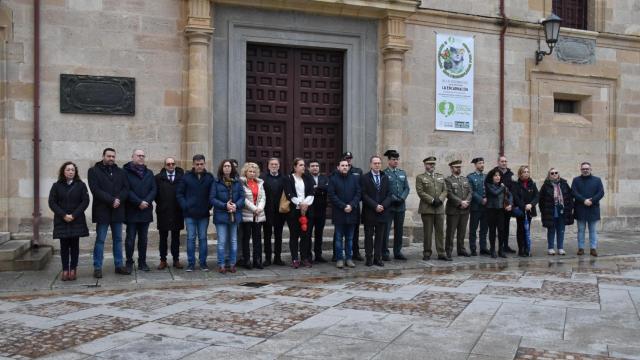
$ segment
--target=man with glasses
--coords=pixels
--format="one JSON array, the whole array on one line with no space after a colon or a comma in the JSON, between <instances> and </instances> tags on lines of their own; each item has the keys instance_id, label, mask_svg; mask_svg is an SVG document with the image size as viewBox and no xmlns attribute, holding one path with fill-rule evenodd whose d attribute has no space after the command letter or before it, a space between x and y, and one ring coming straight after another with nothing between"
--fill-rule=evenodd
<instances>
[{"instance_id":1,"label":"man with glasses","mask_svg":"<svg viewBox=\"0 0 640 360\"><path fill-rule=\"evenodd\" d=\"M182 179L184 172L182 168L176 166L175 158L169 157L164 160L164 167L155 178L157 188L156 207L157 226L159 233L159 239L160 263L157 270L162 270L168 267L167 260L168 240L169 232L171 232L171 239L170 250L172 257L174 269L183 269L183 266L179 261L180 232L184 227L184 221L182 211L178 203L176 196L176 190L178 182Z\"/></svg>"},{"instance_id":2,"label":"man with glasses","mask_svg":"<svg viewBox=\"0 0 640 360\"><path fill-rule=\"evenodd\" d=\"M587 225L589 230L590 252L590 256L598 256L597 251L597 228L600 218L600 210L599 201L603 198L605 193L601 179L591 174L592 169L590 162L583 162L580 167L581 175L574 178L571 186L574 203L575 218L578 224L578 250L577 255L584 255L585 232Z\"/></svg>"}]
</instances>

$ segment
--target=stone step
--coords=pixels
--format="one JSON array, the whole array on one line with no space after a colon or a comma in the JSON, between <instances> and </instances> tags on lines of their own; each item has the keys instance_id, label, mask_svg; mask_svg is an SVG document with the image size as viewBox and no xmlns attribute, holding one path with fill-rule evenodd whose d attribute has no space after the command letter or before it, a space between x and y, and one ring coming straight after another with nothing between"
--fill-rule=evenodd
<instances>
[{"instance_id":1,"label":"stone step","mask_svg":"<svg viewBox=\"0 0 640 360\"><path fill-rule=\"evenodd\" d=\"M0 245L0 262L9 262L14 260L20 256L29 249L30 245L30 240L10 240Z\"/></svg>"},{"instance_id":2,"label":"stone step","mask_svg":"<svg viewBox=\"0 0 640 360\"><path fill-rule=\"evenodd\" d=\"M0 245L1 245L9 241L10 239L10 233L8 232L0 232Z\"/></svg>"},{"instance_id":3,"label":"stone step","mask_svg":"<svg viewBox=\"0 0 640 360\"><path fill-rule=\"evenodd\" d=\"M12 263L14 267L11 271L33 271L42 270L50 260L53 254L53 248L50 246L41 246L36 249L32 248L22 254L19 258L15 259Z\"/></svg>"}]
</instances>

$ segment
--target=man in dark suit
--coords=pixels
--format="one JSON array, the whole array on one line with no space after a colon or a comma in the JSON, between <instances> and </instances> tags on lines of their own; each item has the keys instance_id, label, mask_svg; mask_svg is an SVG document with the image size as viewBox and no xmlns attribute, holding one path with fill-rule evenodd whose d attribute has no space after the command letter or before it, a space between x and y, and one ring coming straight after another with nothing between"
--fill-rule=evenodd
<instances>
[{"instance_id":1,"label":"man in dark suit","mask_svg":"<svg viewBox=\"0 0 640 360\"><path fill-rule=\"evenodd\" d=\"M326 176L320 174L320 163L316 160L311 160L309 163L309 173L314 180L314 200L312 206L313 210L310 222L309 233L313 240L314 263L324 263L328 262L322 257L322 250L323 232L326 220L328 180ZM308 254L310 259L312 254Z\"/></svg>"},{"instance_id":2,"label":"man in dark suit","mask_svg":"<svg viewBox=\"0 0 640 360\"><path fill-rule=\"evenodd\" d=\"M157 188L157 194L155 199L156 205L156 214L159 237L160 264L157 270L162 270L167 268L168 238L171 232L170 250L173 260L173 267L182 270L183 266L179 261L180 232L184 227L184 220L181 208L177 200L176 193L177 184L182 178L184 174L184 170L176 165L175 158L169 157L164 160L164 167L155 177Z\"/></svg>"},{"instance_id":3,"label":"man in dark suit","mask_svg":"<svg viewBox=\"0 0 640 360\"><path fill-rule=\"evenodd\" d=\"M363 170L359 168L352 165L353 155L350 151L343 152L342 158L348 162L349 168L349 173L353 174L359 181L363 174ZM364 260L361 255L359 251L359 224L357 225L354 230L352 246L353 260L362 261ZM358 224L360 223L360 215L358 212Z\"/></svg>"},{"instance_id":4,"label":"man in dark suit","mask_svg":"<svg viewBox=\"0 0 640 360\"><path fill-rule=\"evenodd\" d=\"M281 266L285 265L281 258L282 238L284 224L286 219L286 215L279 212L279 203L283 192L285 176L280 172L280 162L278 158L270 158L268 161L268 171L262 172L260 177L264 180L263 184L266 196L266 205L264 209L266 217L266 221L263 225L264 237L264 246L265 260L262 265L265 267L273 264ZM271 238L273 234L274 239L272 248ZM274 256L272 261L272 254Z\"/></svg>"},{"instance_id":5,"label":"man in dark suit","mask_svg":"<svg viewBox=\"0 0 640 360\"><path fill-rule=\"evenodd\" d=\"M389 208L391 206L392 198L389 186L389 180L386 174L381 171L382 165L382 159L378 156L372 156L370 160L370 171L361 177L362 200L363 206L362 216L365 232L365 243L366 265L369 266L373 265L384 266L382 259L382 244L388 220Z\"/></svg>"}]
</instances>

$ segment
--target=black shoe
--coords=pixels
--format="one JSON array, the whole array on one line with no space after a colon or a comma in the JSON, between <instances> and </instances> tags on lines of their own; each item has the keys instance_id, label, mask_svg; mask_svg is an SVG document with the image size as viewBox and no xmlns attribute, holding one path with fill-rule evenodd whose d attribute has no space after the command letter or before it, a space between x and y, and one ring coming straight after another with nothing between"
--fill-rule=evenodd
<instances>
[{"instance_id":1,"label":"black shoe","mask_svg":"<svg viewBox=\"0 0 640 360\"><path fill-rule=\"evenodd\" d=\"M438 255L437 259L440 260L445 261L449 261L449 259L444 255Z\"/></svg>"},{"instance_id":2,"label":"black shoe","mask_svg":"<svg viewBox=\"0 0 640 360\"><path fill-rule=\"evenodd\" d=\"M386 254L382 256L382 261L390 261L391 259L390 260L390 255Z\"/></svg>"},{"instance_id":3,"label":"black shoe","mask_svg":"<svg viewBox=\"0 0 640 360\"><path fill-rule=\"evenodd\" d=\"M504 251L500 251L498 254L499 257L503 258L507 258L507 257Z\"/></svg>"},{"instance_id":4,"label":"black shoe","mask_svg":"<svg viewBox=\"0 0 640 360\"><path fill-rule=\"evenodd\" d=\"M273 264L279 266L285 266L286 264L282 261L280 257L275 257L277 258L274 258Z\"/></svg>"},{"instance_id":5,"label":"black shoe","mask_svg":"<svg viewBox=\"0 0 640 360\"><path fill-rule=\"evenodd\" d=\"M463 251L457 251L457 255L459 256L468 257L472 256L465 250L461 250Z\"/></svg>"},{"instance_id":6,"label":"black shoe","mask_svg":"<svg viewBox=\"0 0 640 360\"><path fill-rule=\"evenodd\" d=\"M472 250L470 254L470 256L474 257L479 255L478 254L476 251L476 250Z\"/></svg>"},{"instance_id":7,"label":"black shoe","mask_svg":"<svg viewBox=\"0 0 640 360\"><path fill-rule=\"evenodd\" d=\"M377 259L373 261L373 264L380 267L384 267L384 264L382 260L381 259Z\"/></svg>"},{"instance_id":8,"label":"black shoe","mask_svg":"<svg viewBox=\"0 0 640 360\"><path fill-rule=\"evenodd\" d=\"M445 257L448 259L452 259L452 254L450 253L445 253Z\"/></svg>"},{"instance_id":9,"label":"black shoe","mask_svg":"<svg viewBox=\"0 0 640 360\"><path fill-rule=\"evenodd\" d=\"M495 251L490 251L490 254L491 258L495 258L493 259L497 258L497 255Z\"/></svg>"},{"instance_id":10,"label":"black shoe","mask_svg":"<svg viewBox=\"0 0 640 360\"><path fill-rule=\"evenodd\" d=\"M332 256L331 262L336 262L337 260L335 254Z\"/></svg>"},{"instance_id":11,"label":"black shoe","mask_svg":"<svg viewBox=\"0 0 640 360\"><path fill-rule=\"evenodd\" d=\"M422 259L424 261L428 261L430 260L430 256L424 255Z\"/></svg>"},{"instance_id":12,"label":"black shoe","mask_svg":"<svg viewBox=\"0 0 640 360\"><path fill-rule=\"evenodd\" d=\"M262 262L258 261L254 261L253 264L253 268L260 269L264 269L264 266L263 268Z\"/></svg>"},{"instance_id":13,"label":"black shoe","mask_svg":"<svg viewBox=\"0 0 640 360\"><path fill-rule=\"evenodd\" d=\"M133 263L126 263L125 270L125 274L132 274L133 270Z\"/></svg>"},{"instance_id":14,"label":"black shoe","mask_svg":"<svg viewBox=\"0 0 640 360\"><path fill-rule=\"evenodd\" d=\"M121 267L117 267L115 268L115 272L116 274L125 275L130 275L131 273L132 272L128 272L127 268L122 266Z\"/></svg>"},{"instance_id":15,"label":"black shoe","mask_svg":"<svg viewBox=\"0 0 640 360\"><path fill-rule=\"evenodd\" d=\"M517 253L517 256L520 257L525 257L524 251L520 249L519 249Z\"/></svg>"},{"instance_id":16,"label":"black shoe","mask_svg":"<svg viewBox=\"0 0 640 360\"><path fill-rule=\"evenodd\" d=\"M263 267L267 267L271 265L271 261L270 258L266 258L268 259L264 259L266 260L262 263Z\"/></svg>"},{"instance_id":17,"label":"black shoe","mask_svg":"<svg viewBox=\"0 0 640 360\"><path fill-rule=\"evenodd\" d=\"M364 261L365 259L357 252L353 254L352 259L352 260L359 261Z\"/></svg>"},{"instance_id":18,"label":"black shoe","mask_svg":"<svg viewBox=\"0 0 640 360\"><path fill-rule=\"evenodd\" d=\"M400 254L394 255L394 259L399 260L408 260L401 252Z\"/></svg>"},{"instance_id":19,"label":"black shoe","mask_svg":"<svg viewBox=\"0 0 640 360\"><path fill-rule=\"evenodd\" d=\"M245 269L250 270L252 269L252 265L251 262L247 261L242 265Z\"/></svg>"},{"instance_id":20,"label":"black shoe","mask_svg":"<svg viewBox=\"0 0 640 360\"><path fill-rule=\"evenodd\" d=\"M510 253L516 253L516 251L508 246L507 245L504 249L505 252Z\"/></svg>"},{"instance_id":21,"label":"black shoe","mask_svg":"<svg viewBox=\"0 0 640 360\"><path fill-rule=\"evenodd\" d=\"M93 274L94 278L99 279L103 277L101 269L94 269L94 270ZM116 268L116 274L118 269L119 268Z\"/></svg>"},{"instance_id":22,"label":"black shoe","mask_svg":"<svg viewBox=\"0 0 640 360\"><path fill-rule=\"evenodd\" d=\"M489 250L485 249L481 249L480 251L480 255L492 255L492 254Z\"/></svg>"},{"instance_id":23,"label":"black shoe","mask_svg":"<svg viewBox=\"0 0 640 360\"><path fill-rule=\"evenodd\" d=\"M149 272L150 270L150 269L146 263L143 263L138 265L138 269L142 271Z\"/></svg>"},{"instance_id":24,"label":"black shoe","mask_svg":"<svg viewBox=\"0 0 640 360\"><path fill-rule=\"evenodd\" d=\"M316 263L327 263L327 260L325 259L321 256L320 255L316 255L314 261Z\"/></svg>"},{"instance_id":25,"label":"black shoe","mask_svg":"<svg viewBox=\"0 0 640 360\"><path fill-rule=\"evenodd\" d=\"M367 258L365 264L365 265L369 267L373 265L373 260L371 258Z\"/></svg>"}]
</instances>

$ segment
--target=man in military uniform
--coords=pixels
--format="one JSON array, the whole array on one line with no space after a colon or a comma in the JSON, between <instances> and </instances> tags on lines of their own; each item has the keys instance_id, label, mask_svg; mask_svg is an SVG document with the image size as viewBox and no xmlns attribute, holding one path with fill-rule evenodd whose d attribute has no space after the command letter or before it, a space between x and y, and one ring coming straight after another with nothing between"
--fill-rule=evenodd
<instances>
[{"instance_id":1,"label":"man in military uniform","mask_svg":"<svg viewBox=\"0 0 640 360\"><path fill-rule=\"evenodd\" d=\"M384 154L388 159L388 166L384 171L389 179L392 201L389 211L390 211L389 221L385 230L385 235L383 239L383 261L389 261L389 253L388 244L392 223L394 228L393 252L395 260L408 260L401 252L402 248L403 230L403 226L406 207L405 202L410 190L406 174L403 170L398 167L399 163L399 153L395 150L387 150Z\"/></svg>"},{"instance_id":2,"label":"man in military uniform","mask_svg":"<svg viewBox=\"0 0 640 360\"><path fill-rule=\"evenodd\" d=\"M472 189L472 197L470 213L469 236L469 240L471 256L477 256L476 239L478 227L480 228L479 233L479 246L481 255L491 255L487 247L487 240L488 226L486 216L486 199L484 186L485 174L483 173L485 165L482 156L471 160L475 167L475 171L467 175L468 180Z\"/></svg>"},{"instance_id":3,"label":"man in military uniform","mask_svg":"<svg viewBox=\"0 0 640 360\"><path fill-rule=\"evenodd\" d=\"M432 237L433 231L435 228L436 248L439 260L451 261L452 259L446 256L444 245L444 231L445 211L444 202L447 196L447 192L444 175L434 172L436 161L435 157L431 156L424 159L425 173L418 175L416 179L416 191L420 199L419 210L422 219L424 235L423 246L423 260L429 260L432 253Z\"/></svg>"},{"instance_id":4,"label":"man in military uniform","mask_svg":"<svg viewBox=\"0 0 640 360\"><path fill-rule=\"evenodd\" d=\"M462 160L456 160L449 163L451 171L451 175L445 179L447 189L446 218L446 240L445 247L447 258L451 258L453 247L453 238L455 233L457 240L456 244L457 256L469 257L470 255L465 249L464 242L469 216L472 194L471 187L466 177L461 175Z\"/></svg>"}]
</instances>

